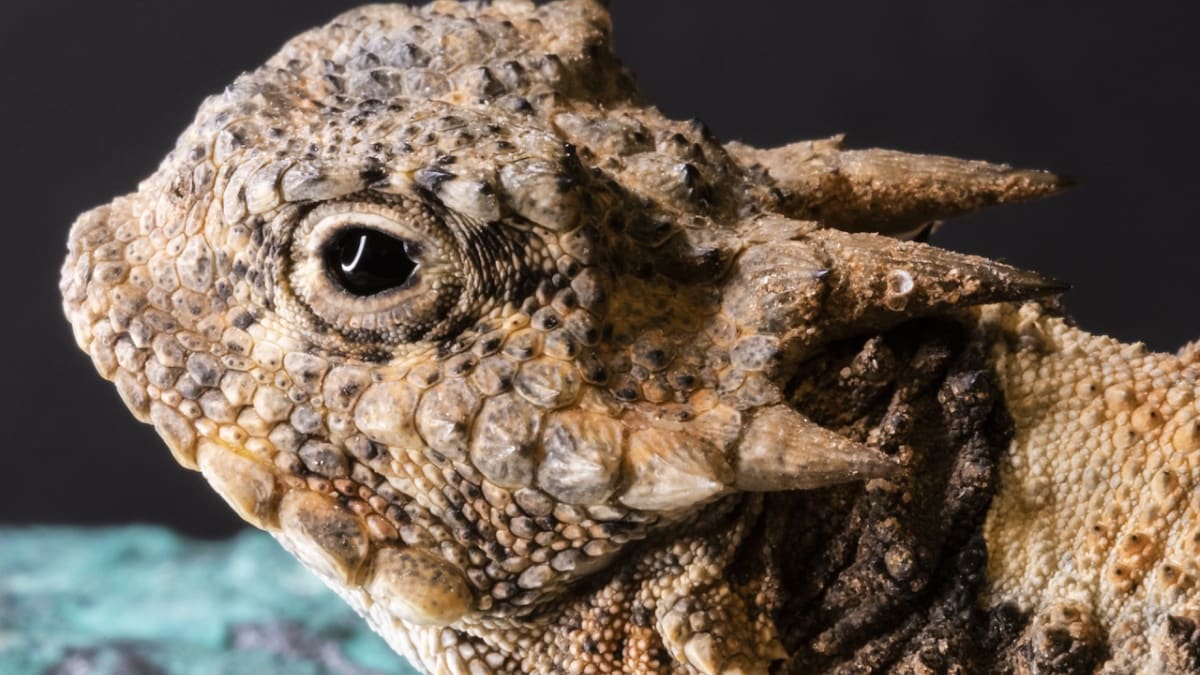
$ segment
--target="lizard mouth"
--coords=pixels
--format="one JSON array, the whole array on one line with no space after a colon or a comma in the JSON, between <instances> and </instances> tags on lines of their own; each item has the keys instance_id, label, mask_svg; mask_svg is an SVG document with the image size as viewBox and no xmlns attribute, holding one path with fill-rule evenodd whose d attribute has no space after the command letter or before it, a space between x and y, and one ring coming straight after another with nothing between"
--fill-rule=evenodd
<instances>
[{"instance_id":1,"label":"lizard mouth","mask_svg":"<svg viewBox=\"0 0 1200 675\"><path fill-rule=\"evenodd\" d=\"M269 469L263 462L248 457L245 448L203 439L198 444L197 459L200 470L210 484L244 520L272 534L292 554L360 612L382 623L396 618L415 626L447 626L460 620L477 609L477 599L462 569L431 550L394 541L394 533L373 531L380 526L377 514L364 517L352 500L332 498L319 488ZM380 539L390 542L380 546Z\"/></svg>"}]
</instances>

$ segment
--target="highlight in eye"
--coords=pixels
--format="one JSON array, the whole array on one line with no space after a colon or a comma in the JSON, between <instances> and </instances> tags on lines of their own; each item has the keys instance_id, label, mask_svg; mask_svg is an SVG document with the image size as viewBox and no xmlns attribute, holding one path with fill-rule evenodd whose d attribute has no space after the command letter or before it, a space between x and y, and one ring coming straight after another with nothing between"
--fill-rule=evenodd
<instances>
[{"instance_id":1,"label":"highlight in eye","mask_svg":"<svg viewBox=\"0 0 1200 675\"><path fill-rule=\"evenodd\" d=\"M336 233L325 245L323 257L327 271L336 284L352 295L366 297L413 284L419 265L417 258L420 248L413 242L373 229L355 225L351 225Z\"/></svg>"}]
</instances>

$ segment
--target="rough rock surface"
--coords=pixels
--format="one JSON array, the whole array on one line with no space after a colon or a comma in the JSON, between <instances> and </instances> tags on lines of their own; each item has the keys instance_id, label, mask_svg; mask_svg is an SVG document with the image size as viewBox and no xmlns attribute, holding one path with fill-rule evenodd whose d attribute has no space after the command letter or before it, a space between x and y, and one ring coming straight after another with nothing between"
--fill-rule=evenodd
<instances>
[{"instance_id":1,"label":"rough rock surface","mask_svg":"<svg viewBox=\"0 0 1200 675\"><path fill-rule=\"evenodd\" d=\"M156 528L72 529L71 528L0 528L0 674L17 675L372 675L413 672L335 596L263 534L248 531L227 542L193 542Z\"/></svg>"}]
</instances>

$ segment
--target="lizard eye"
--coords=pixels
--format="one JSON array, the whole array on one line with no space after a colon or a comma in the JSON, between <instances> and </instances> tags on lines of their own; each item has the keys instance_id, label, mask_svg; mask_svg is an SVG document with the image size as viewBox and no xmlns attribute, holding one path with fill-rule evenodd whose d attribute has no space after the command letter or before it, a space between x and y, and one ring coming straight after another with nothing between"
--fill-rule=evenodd
<instances>
[{"instance_id":1,"label":"lizard eye","mask_svg":"<svg viewBox=\"0 0 1200 675\"><path fill-rule=\"evenodd\" d=\"M327 269L334 281L352 295L361 296L370 296L407 285L415 281L419 264L415 258L420 254L416 244L373 229L359 226L351 226L336 233L325 246L324 258Z\"/></svg>"},{"instance_id":2,"label":"lizard eye","mask_svg":"<svg viewBox=\"0 0 1200 675\"><path fill-rule=\"evenodd\" d=\"M311 211L298 223L291 246L290 285L296 297L323 324L353 342L382 346L409 342L438 334L462 311L468 275L460 249L446 224L429 208L415 201L399 200L386 202L349 200L322 204Z\"/></svg>"}]
</instances>

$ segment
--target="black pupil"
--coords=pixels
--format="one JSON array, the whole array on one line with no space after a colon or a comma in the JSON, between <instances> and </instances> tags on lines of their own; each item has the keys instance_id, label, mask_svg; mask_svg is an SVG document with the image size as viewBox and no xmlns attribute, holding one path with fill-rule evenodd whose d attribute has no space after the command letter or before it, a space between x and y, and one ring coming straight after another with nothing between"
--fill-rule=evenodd
<instances>
[{"instance_id":1,"label":"black pupil","mask_svg":"<svg viewBox=\"0 0 1200 675\"><path fill-rule=\"evenodd\" d=\"M418 266L410 254L412 247L410 243L375 230L361 227L353 227L340 232L327 244L324 255L327 268L337 282L349 293L360 296L370 296L405 285L413 276Z\"/></svg>"}]
</instances>

